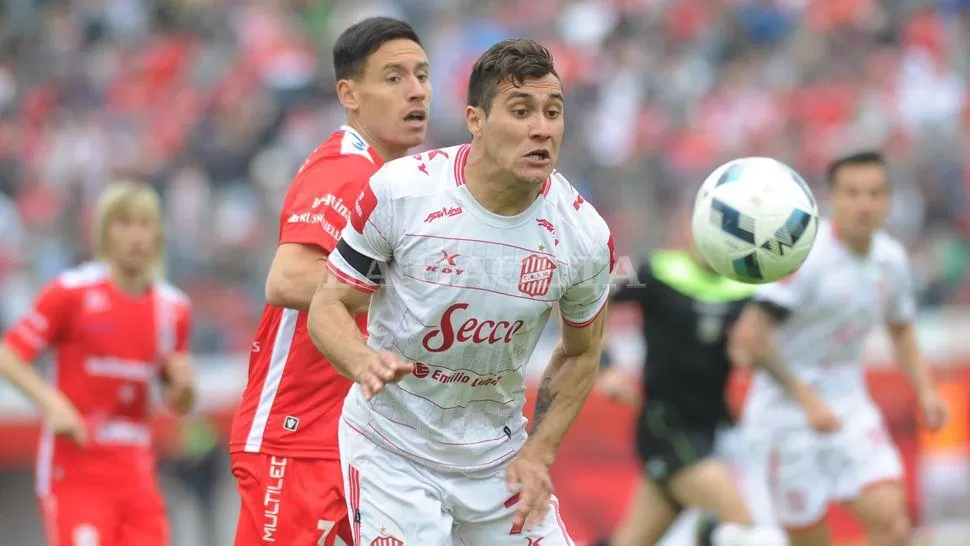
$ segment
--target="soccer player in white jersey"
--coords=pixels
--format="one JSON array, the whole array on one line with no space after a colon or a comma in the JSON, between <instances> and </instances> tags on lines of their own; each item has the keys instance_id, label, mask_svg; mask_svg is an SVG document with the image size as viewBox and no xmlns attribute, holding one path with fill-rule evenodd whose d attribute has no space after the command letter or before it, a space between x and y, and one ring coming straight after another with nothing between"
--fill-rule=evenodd
<instances>
[{"instance_id":1,"label":"soccer player in white jersey","mask_svg":"<svg viewBox=\"0 0 970 546\"><path fill-rule=\"evenodd\" d=\"M880 229L890 201L886 162L877 152L865 152L838 159L829 169L832 218L822 222L813 250L800 270L784 281L764 286L743 313L734 335L734 350L748 355L758 368L742 422L770 452L771 470L768 483L776 517L788 528L791 546L827 545L830 539L824 521L828 502L844 502L868 531L871 544L883 546L908 545L910 530L901 480L903 468L879 412L867 391L861 359L869 333L879 322L887 325L897 362L907 374L916 391L926 425L934 430L944 425L947 416L918 346L913 323L916 309L909 267L904 247Z\"/></svg>"},{"instance_id":2,"label":"soccer player in white jersey","mask_svg":"<svg viewBox=\"0 0 970 546\"><path fill-rule=\"evenodd\" d=\"M593 387L598 367L613 258L612 239L605 221L554 168L564 130L564 91L548 50L531 40L507 40L493 46L476 61L470 77L466 118L472 143L390 161L372 177L360 195L310 307L309 328L315 344L336 368L356 382L343 405L339 442L356 544L432 546L456 544L475 546L572 545L561 519L548 472L560 443ZM541 380L531 432L526 434L524 368L552 311L559 309L563 335ZM368 340L355 329L352 315L369 308Z\"/></svg>"}]
</instances>

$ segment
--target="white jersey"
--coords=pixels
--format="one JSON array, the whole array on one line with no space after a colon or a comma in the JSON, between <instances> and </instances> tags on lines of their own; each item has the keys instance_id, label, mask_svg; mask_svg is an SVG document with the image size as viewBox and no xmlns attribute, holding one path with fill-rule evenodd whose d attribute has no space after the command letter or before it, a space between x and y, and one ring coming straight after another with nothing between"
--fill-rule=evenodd
<instances>
[{"instance_id":1,"label":"white jersey","mask_svg":"<svg viewBox=\"0 0 970 546\"><path fill-rule=\"evenodd\" d=\"M513 217L495 215L478 204L464 184L463 171L470 147L466 144L390 161L370 179L357 201L342 240L328 262L330 271L344 281L374 294L369 310L368 343L373 350L390 350L416 365L413 373L366 402L357 384L349 393L342 417L357 431L377 443L422 464L445 471L469 471L494 467L516 455L526 438L524 369L556 303L565 322L578 327L592 323L607 302L613 258L612 239L605 221L560 174L554 173L544 184L540 196L526 211ZM382 281L374 278L375 266L384 273Z\"/></svg>"},{"instance_id":2,"label":"white jersey","mask_svg":"<svg viewBox=\"0 0 970 546\"><path fill-rule=\"evenodd\" d=\"M760 287L754 300L787 315L777 328L776 339L781 356L799 378L809 384L839 412L857 408L853 401L869 401L861 360L867 340L874 326L886 323L906 323L913 320L916 308L907 256L903 246L884 232L875 234L870 253L863 257L852 252L839 239L830 222L823 221L813 248L803 266L789 279ZM751 401L759 407L785 401L792 405L781 388L762 371L754 379Z\"/></svg>"}]
</instances>

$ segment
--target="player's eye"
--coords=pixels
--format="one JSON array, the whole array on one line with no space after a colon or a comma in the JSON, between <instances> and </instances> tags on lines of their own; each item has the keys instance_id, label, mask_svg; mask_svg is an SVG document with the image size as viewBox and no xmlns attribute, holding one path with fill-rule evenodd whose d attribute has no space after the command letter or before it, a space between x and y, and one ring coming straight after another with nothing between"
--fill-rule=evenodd
<instances>
[{"instance_id":1,"label":"player's eye","mask_svg":"<svg viewBox=\"0 0 970 546\"><path fill-rule=\"evenodd\" d=\"M559 118L562 114L562 112L558 110L549 110L546 115L551 119L555 119Z\"/></svg>"},{"instance_id":2,"label":"player's eye","mask_svg":"<svg viewBox=\"0 0 970 546\"><path fill-rule=\"evenodd\" d=\"M529 112L528 109L524 108L514 108L512 111L515 116L520 118L524 118L528 116Z\"/></svg>"},{"instance_id":3,"label":"player's eye","mask_svg":"<svg viewBox=\"0 0 970 546\"><path fill-rule=\"evenodd\" d=\"M401 76L394 74L396 75L392 75L388 76L387 81L390 83L397 83L401 80Z\"/></svg>"},{"instance_id":4,"label":"player's eye","mask_svg":"<svg viewBox=\"0 0 970 546\"><path fill-rule=\"evenodd\" d=\"M417 77L420 82L424 82L428 80L429 79L429 75L427 74L421 73L423 74L418 74Z\"/></svg>"}]
</instances>

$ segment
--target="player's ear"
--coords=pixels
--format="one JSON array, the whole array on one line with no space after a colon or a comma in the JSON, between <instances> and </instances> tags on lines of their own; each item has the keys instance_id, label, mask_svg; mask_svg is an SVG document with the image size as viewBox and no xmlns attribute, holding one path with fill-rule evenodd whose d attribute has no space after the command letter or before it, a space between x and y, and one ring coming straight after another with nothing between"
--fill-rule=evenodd
<instances>
[{"instance_id":1,"label":"player's ear","mask_svg":"<svg viewBox=\"0 0 970 546\"><path fill-rule=\"evenodd\" d=\"M359 101L353 81L348 79L342 79L337 82L336 90L338 99L343 107L350 111L355 111L359 109L360 105Z\"/></svg>"},{"instance_id":2,"label":"player's ear","mask_svg":"<svg viewBox=\"0 0 970 546\"><path fill-rule=\"evenodd\" d=\"M486 115L483 109L475 106L467 106L465 112L466 124L473 137L479 138L482 132L482 128L485 121Z\"/></svg>"}]
</instances>

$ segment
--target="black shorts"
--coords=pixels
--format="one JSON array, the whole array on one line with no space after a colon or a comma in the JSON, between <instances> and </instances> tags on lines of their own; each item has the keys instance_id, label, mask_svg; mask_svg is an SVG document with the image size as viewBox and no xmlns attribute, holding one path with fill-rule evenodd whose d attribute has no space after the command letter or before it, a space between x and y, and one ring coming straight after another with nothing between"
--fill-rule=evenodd
<instances>
[{"instance_id":1,"label":"black shorts","mask_svg":"<svg viewBox=\"0 0 970 546\"><path fill-rule=\"evenodd\" d=\"M718 424L687 423L676 408L660 401L648 401L641 411L637 424L636 437L636 448L646 474L666 491L669 480L682 470L714 455L715 451L715 438L718 428Z\"/></svg>"}]
</instances>

